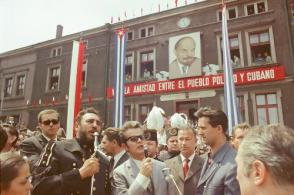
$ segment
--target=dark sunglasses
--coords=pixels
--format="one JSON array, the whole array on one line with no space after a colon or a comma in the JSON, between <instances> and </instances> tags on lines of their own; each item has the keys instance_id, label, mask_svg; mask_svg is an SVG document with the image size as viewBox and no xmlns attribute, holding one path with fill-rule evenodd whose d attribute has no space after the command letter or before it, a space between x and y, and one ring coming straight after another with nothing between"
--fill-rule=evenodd
<instances>
[{"instance_id":1,"label":"dark sunglasses","mask_svg":"<svg viewBox=\"0 0 294 195\"><path fill-rule=\"evenodd\" d=\"M54 125L58 124L59 122L59 120L55 119L51 119L53 120L46 120L41 123L45 125L50 125L52 123Z\"/></svg>"},{"instance_id":2,"label":"dark sunglasses","mask_svg":"<svg viewBox=\"0 0 294 195\"><path fill-rule=\"evenodd\" d=\"M130 141L134 142L138 142L139 138L140 140L144 140L144 139L143 135L139 135L137 136L132 136L126 139L126 142L130 140Z\"/></svg>"}]
</instances>

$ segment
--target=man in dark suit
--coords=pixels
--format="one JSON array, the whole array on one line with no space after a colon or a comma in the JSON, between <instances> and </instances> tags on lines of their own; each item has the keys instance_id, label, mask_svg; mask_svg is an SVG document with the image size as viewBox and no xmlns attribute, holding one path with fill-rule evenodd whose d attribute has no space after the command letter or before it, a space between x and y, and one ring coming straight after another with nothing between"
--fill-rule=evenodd
<instances>
[{"instance_id":1,"label":"man in dark suit","mask_svg":"<svg viewBox=\"0 0 294 195\"><path fill-rule=\"evenodd\" d=\"M106 155L111 156L110 165L110 178L112 178L112 171L117 167L127 160L130 157L122 146L122 143L120 135L120 130L117 128L110 127L103 131L103 137L101 143L101 148Z\"/></svg>"},{"instance_id":2,"label":"man in dark suit","mask_svg":"<svg viewBox=\"0 0 294 195\"><path fill-rule=\"evenodd\" d=\"M130 156L130 158L114 170L113 175L114 180L113 183L113 195L124 195L122 194L130 195L155 195L166 195L173 194L170 187L169 183L165 180L161 169L166 168L165 164L159 161L149 158L145 158L144 150L143 135L143 131L139 122L135 121L129 121L125 123L121 132L121 135L123 139L123 145L126 149Z\"/></svg>"},{"instance_id":3,"label":"man in dark suit","mask_svg":"<svg viewBox=\"0 0 294 195\"><path fill-rule=\"evenodd\" d=\"M202 70L201 61L199 58L195 57L195 50L196 44L193 38L186 36L188 37L183 37L176 42L174 52L176 56L176 59L170 63L169 68L169 78L189 77L194 76L198 76L202 74Z\"/></svg>"},{"instance_id":4,"label":"man in dark suit","mask_svg":"<svg viewBox=\"0 0 294 195\"><path fill-rule=\"evenodd\" d=\"M56 142L50 141L45 147L38 162L34 168L33 181L34 186L32 195L60 195L79 194L86 195L90 194L97 195L106 195L110 194L110 185L108 176L109 166L109 162L105 155L99 152L95 152L95 157L92 155L94 151L94 133L101 131L102 123L97 111L93 108L88 108L79 112L76 123L77 138L60 142Z\"/></svg>"},{"instance_id":5,"label":"man in dark suit","mask_svg":"<svg viewBox=\"0 0 294 195\"><path fill-rule=\"evenodd\" d=\"M240 195L240 189L239 184L236 178L237 172L237 168L235 160L236 152L226 140L226 131L228 127L228 120L226 115L223 111L206 108L202 108L197 111L196 116L198 119L198 130L200 135L202 135L204 143L210 146L211 150L205 157L205 161L197 187L196 195Z\"/></svg>"},{"instance_id":6,"label":"man in dark suit","mask_svg":"<svg viewBox=\"0 0 294 195\"><path fill-rule=\"evenodd\" d=\"M199 181L200 175L204 160L195 153L195 149L197 141L196 138L196 131L192 127L188 127L179 130L178 135L178 139L180 150L181 151L179 155L173 158L166 161L165 162L170 169L171 169L171 173L174 177L177 184L180 190L183 195L194 195L196 191L195 187Z\"/></svg>"},{"instance_id":7,"label":"man in dark suit","mask_svg":"<svg viewBox=\"0 0 294 195\"><path fill-rule=\"evenodd\" d=\"M48 142L49 140L53 140L57 141L57 134L58 130L60 127L60 117L58 112L54 110L50 109L45 109L38 114L38 125L42 132L41 134L30 137L25 139L20 145L20 151L21 155L26 156L31 163L32 166L39 158L39 156L44 147Z\"/></svg>"}]
</instances>

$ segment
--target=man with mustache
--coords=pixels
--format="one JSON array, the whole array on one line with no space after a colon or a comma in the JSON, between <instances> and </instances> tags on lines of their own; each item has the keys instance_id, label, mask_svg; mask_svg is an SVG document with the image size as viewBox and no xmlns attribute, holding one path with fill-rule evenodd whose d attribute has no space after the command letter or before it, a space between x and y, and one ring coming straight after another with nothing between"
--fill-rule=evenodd
<instances>
[{"instance_id":1,"label":"man with mustache","mask_svg":"<svg viewBox=\"0 0 294 195\"><path fill-rule=\"evenodd\" d=\"M94 132L100 132L102 127L102 122L97 110L93 108L86 108L88 109L81 110L78 115L76 121L75 129L77 132L77 138L60 142L49 142L45 147L41 154L41 158L35 166L34 169L34 177L33 182L34 186L32 195L58 195L81 194L85 195L91 193L91 189L93 195L110 195L109 170L109 161L105 156L98 152L95 153L95 157L93 156L94 148ZM93 175L95 179L91 179ZM91 188L93 182L93 188Z\"/></svg>"},{"instance_id":2,"label":"man with mustache","mask_svg":"<svg viewBox=\"0 0 294 195\"><path fill-rule=\"evenodd\" d=\"M123 144L126 150L129 154L130 158L114 170L113 175L113 194L116 195L128 194L129 195L139 195L137 194L152 195L156 194L161 195L166 195L173 194L171 187L164 177L162 173L162 169L166 167L164 163L150 158L146 158L144 152L143 130L139 122L135 121L127 121L123 126L121 133Z\"/></svg>"},{"instance_id":3,"label":"man with mustache","mask_svg":"<svg viewBox=\"0 0 294 195\"><path fill-rule=\"evenodd\" d=\"M174 53L175 53L176 58L169 66L170 79L171 78L186 77L197 76L202 74L201 61L199 58L195 57L195 50L196 44L193 38L191 37L186 36L179 39L175 45Z\"/></svg>"}]
</instances>

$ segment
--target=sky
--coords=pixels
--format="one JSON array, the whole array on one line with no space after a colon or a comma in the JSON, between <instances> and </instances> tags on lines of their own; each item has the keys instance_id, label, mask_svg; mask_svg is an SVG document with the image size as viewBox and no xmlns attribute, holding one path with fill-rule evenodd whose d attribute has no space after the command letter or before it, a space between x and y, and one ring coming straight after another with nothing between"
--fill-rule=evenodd
<instances>
[{"instance_id":1,"label":"sky","mask_svg":"<svg viewBox=\"0 0 294 195\"><path fill-rule=\"evenodd\" d=\"M111 16L116 23L119 16L123 19L125 19L125 12L128 19L141 16L141 8L143 8L143 15L158 12L159 3L161 11L166 10L168 4L168 9L171 9L175 7L175 0L0 0L0 53L27 46L55 38L56 30L56 26L59 24L63 26L63 35L66 35L101 26L111 21ZM184 6L186 0L178 0L178 6ZM187 0L188 5L196 1L194 0Z\"/></svg>"}]
</instances>

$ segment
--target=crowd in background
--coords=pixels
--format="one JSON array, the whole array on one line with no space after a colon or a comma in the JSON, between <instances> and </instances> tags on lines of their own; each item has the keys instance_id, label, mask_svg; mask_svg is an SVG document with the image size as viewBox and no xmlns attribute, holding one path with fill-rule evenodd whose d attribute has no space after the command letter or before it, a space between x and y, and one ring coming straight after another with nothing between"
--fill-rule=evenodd
<instances>
[{"instance_id":1,"label":"crowd in background","mask_svg":"<svg viewBox=\"0 0 294 195\"><path fill-rule=\"evenodd\" d=\"M289 194L294 188L294 131L282 125L272 125L252 127L246 123L236 125L232 130L232 136L227 136L227 116L222 111L209 108L202 108L195 112L196 121L189 121L185 115L176 113L168 118L162 109L155 107L151 110L143 125L136 121L126 121L122 128L108 127L104 126L97 110L89 108L80 111L77 117L75 129L77 137L73 139L65 139L65 131L60 125L60 116L57 111L49 109L41 111L38 116L38 125L34 130L30 130L23 125L16 124L10 116L5 122L0 124L0 144L1 178L0 185L1 195L8 194L38 194L42 195L67 194L151 194L207 195L236 194ZM99 141L95 142L96 136Z\"/></svg>"}]
</instances>

